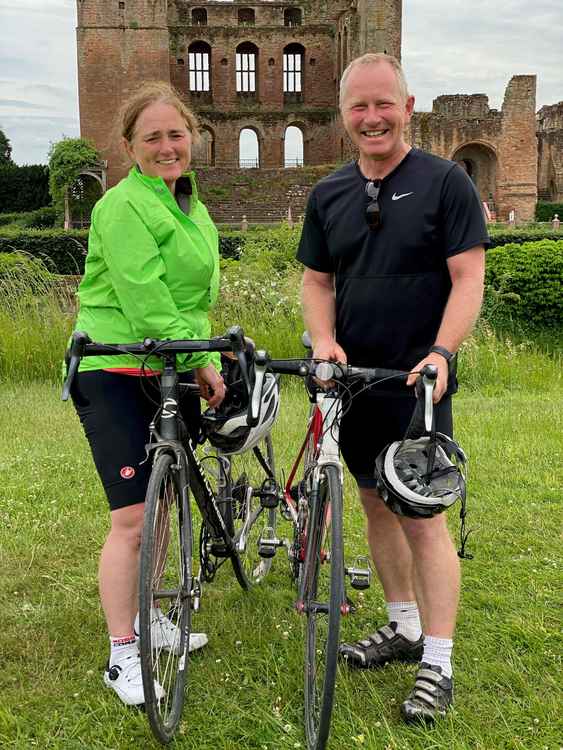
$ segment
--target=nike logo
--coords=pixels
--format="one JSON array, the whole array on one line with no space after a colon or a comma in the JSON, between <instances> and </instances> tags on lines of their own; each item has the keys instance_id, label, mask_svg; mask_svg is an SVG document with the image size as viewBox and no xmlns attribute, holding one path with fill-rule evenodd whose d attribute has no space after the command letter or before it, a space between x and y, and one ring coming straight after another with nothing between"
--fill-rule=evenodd
<instances>
[{"instance_id":1,"label":"nike logo","mask_svg":"<svg viewBox=\"0 0 563 750\"><path fill-rule=\"evenodd\" d=\"M393 194L392 199L394 201L396 201L413 194L413 192L410 192L406 193L397 195L396 193Z\"/></svg>"}]
</instances>

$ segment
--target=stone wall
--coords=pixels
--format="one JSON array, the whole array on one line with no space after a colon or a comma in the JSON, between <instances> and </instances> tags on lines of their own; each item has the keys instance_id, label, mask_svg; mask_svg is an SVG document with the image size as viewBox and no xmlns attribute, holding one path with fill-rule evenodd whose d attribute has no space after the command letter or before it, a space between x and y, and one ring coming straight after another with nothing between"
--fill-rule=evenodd
<instances>
[{"instance_id":1,"label":"stone wall","mask_svg":"<svg viewBox=\"0 0 563 750\"><path fill-rule=\"evenodd\" d=\"M537 144L535 134L535 100L536 76L514 76L508 84L501 112L490 108L485 94L441 96L434 100L432 113L415 112L407 132L407 138L414 145L443 157L461 162L476 184L482 199L492 207L499 220L506 221L514 209L517 222L533 219L537 195Z\"/></svg>"},{"instance_id":2,"label":"stone wall","mask_svg":"<svg viewBox=\"0 0 563 750\"><path fill-rule=\"evenodd\" d=\"M537 114L538 160L538 194L540 199L555 202L563 202L563 101L557 104L542 107Z\"/></svg>"},{"instance_id":3,"label":"stone wall","mask_svg":"<svg viewBox=\"0 0 563 750\"><path fill-rule=\"evenodd\" d=\"M232 169L205 167L196 169L198 183L201 196L216 223L240 224L244 216L249 223L276 223L287 219L290 208L292 220L297 221L304 215L308 194L315 183L334 169L334 165L326 165L319 167L269 170L265 169Z\"/></svg>"}]
</instances>

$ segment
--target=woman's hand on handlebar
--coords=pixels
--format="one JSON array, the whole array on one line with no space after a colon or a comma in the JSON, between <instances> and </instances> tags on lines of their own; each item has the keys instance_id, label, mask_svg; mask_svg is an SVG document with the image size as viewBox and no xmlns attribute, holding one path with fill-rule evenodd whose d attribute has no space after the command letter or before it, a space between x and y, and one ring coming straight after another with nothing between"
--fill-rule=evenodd
<instances>
[{"instance_id":1,"label":"woman's hand on handlebar","mask_svg":"<svg viewBox=\"0 0 563 750\"><path fill-rule=\"evenodd\" d=\"M413 386L419 376L417 373L427 364L436 366L438 371L438 375L435 387L433 393L433 404L438 403L446 391L448 380L448 363L444 357L437 353L430 353L416 365L407 380L407 386Z\"/></svg>"},{"instance_id":2,"label":"woman's hand on handlebar","mask_svg":"<svg viewBox=\"0 0 563 750\"><path fill-rule=\"evenodd\" d=\"M219 406L225 397L226 389L223 379L212 363L204 367L194 369L196 381L200 388L201 397L207 401L210 407L215 408Z\"/></svg>"}]
</instances>

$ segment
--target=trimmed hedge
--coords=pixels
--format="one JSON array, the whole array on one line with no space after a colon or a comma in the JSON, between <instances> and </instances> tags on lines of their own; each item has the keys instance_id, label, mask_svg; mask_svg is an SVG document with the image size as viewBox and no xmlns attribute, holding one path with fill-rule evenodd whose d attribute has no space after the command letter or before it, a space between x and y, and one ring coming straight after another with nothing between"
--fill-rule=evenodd
<instances>
[{"instance_id":1,"label":"trimmed hedge","mask_svg":"<svg viewBox=\"0 0 563 750\"><path fill-rule=\"evenodd\" d=\"M546 239L557 241L563 239L563 230L553 230L550 226L543 228L536 227L530 228L510 228L502 227L497 229L493 228L489 230L491 241L491 248L502 246L509 244L519 244L540 241Z\"/></svg>"},{"instance_id":2,"label":"trimmed hedge","mask_svg":"<svg viewBox=\"0 0 563 750\"><path fill-rule=\"evenodd\" d=\"M563 325L563 239L558 241L548 240L518 244L514 243L489 250L486 257L486 274L485 279L488 303L503 321L512 319L532 327L558 327Z\"/></svg>"},{"instance_id":3,"label":"trimmed hedge","mask_svg":"<svg viewBox=\"0 0 563 750\"><path fill-rule=\"evenodd\" d=\"M535 217L537 221L546 222L551 222L556 213L563 223L563 203L552 203L543 201L539 201L536 205Z\"/></svg>"},{"instance_id":4,"label":"trimmed hedge","mask_svg":"<svg viewBox=\"0 0 563 750\"><path fill-rule=\"evenodd\" d=\"M84 266L87 249L88 235L88 230L75 230L67 231L56 229L38 231L7 228L3 230L0 227L0 252L20 252L41 259L50 271L60 274L71 275L77 275L84 273ZM224 258L239 260L246 240L244 236L232 234L225 236L221 236L219 245L220 255Z\"/></svg>"},{"instance_id":5,"label":"trimmed hedge","mask_svg":"<svg viewBox=\"0 0 563 750\"><path fill-rule=\"evenodd\" d=\"M57 216L55 207L47 206L28 212L19 212L0 214L0 227L11 225L24 229L47 229L55 226Z\"/></svg>"}]
</instances>

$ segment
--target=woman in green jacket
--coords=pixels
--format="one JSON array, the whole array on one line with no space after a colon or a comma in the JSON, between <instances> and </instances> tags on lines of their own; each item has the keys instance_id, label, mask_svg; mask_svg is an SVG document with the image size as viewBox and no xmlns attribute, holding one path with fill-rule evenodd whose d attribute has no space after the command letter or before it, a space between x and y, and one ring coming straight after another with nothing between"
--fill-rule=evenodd
<instances>
[{"instance_id":1,"label":"woman in green jacket","mask_svg":"<svg viewBox=\"0 0 563 750\"><path fill-rule=\"evenodd\" d=\"M198 136L196 119L167 84L153 82L142 87L123 105L120 124L123 145L133 164L128 176L103 196L93 210L84 278L79 289L80 309L76 326L96 341L127 343L141 341L146 337L165 339L204 339L210 336L209 310L218 296L218 233L198 195L193 173L188 172L192 143ZM139 361L129 356L84 358L72 395L111 508L111 528L101 554L99 570L100 595L110 638L110 656L103 679L128 706L144 703L136 630L138 565L144 501L150 466L143 462L155 405L146 395L147 384L141 382ZM184 380L194 376L210 406L218 406L225 396L225 387L213 356L204 353L191 356L184 367ZM154 610L155 636L163 640L163 648L175 642L175 627L158 608ZM194 437L199 429L199 399L187 397L181 407L185 422ZM190 650L206 644L205 634L193 633Z\"/></svg>"}]
</instances>

